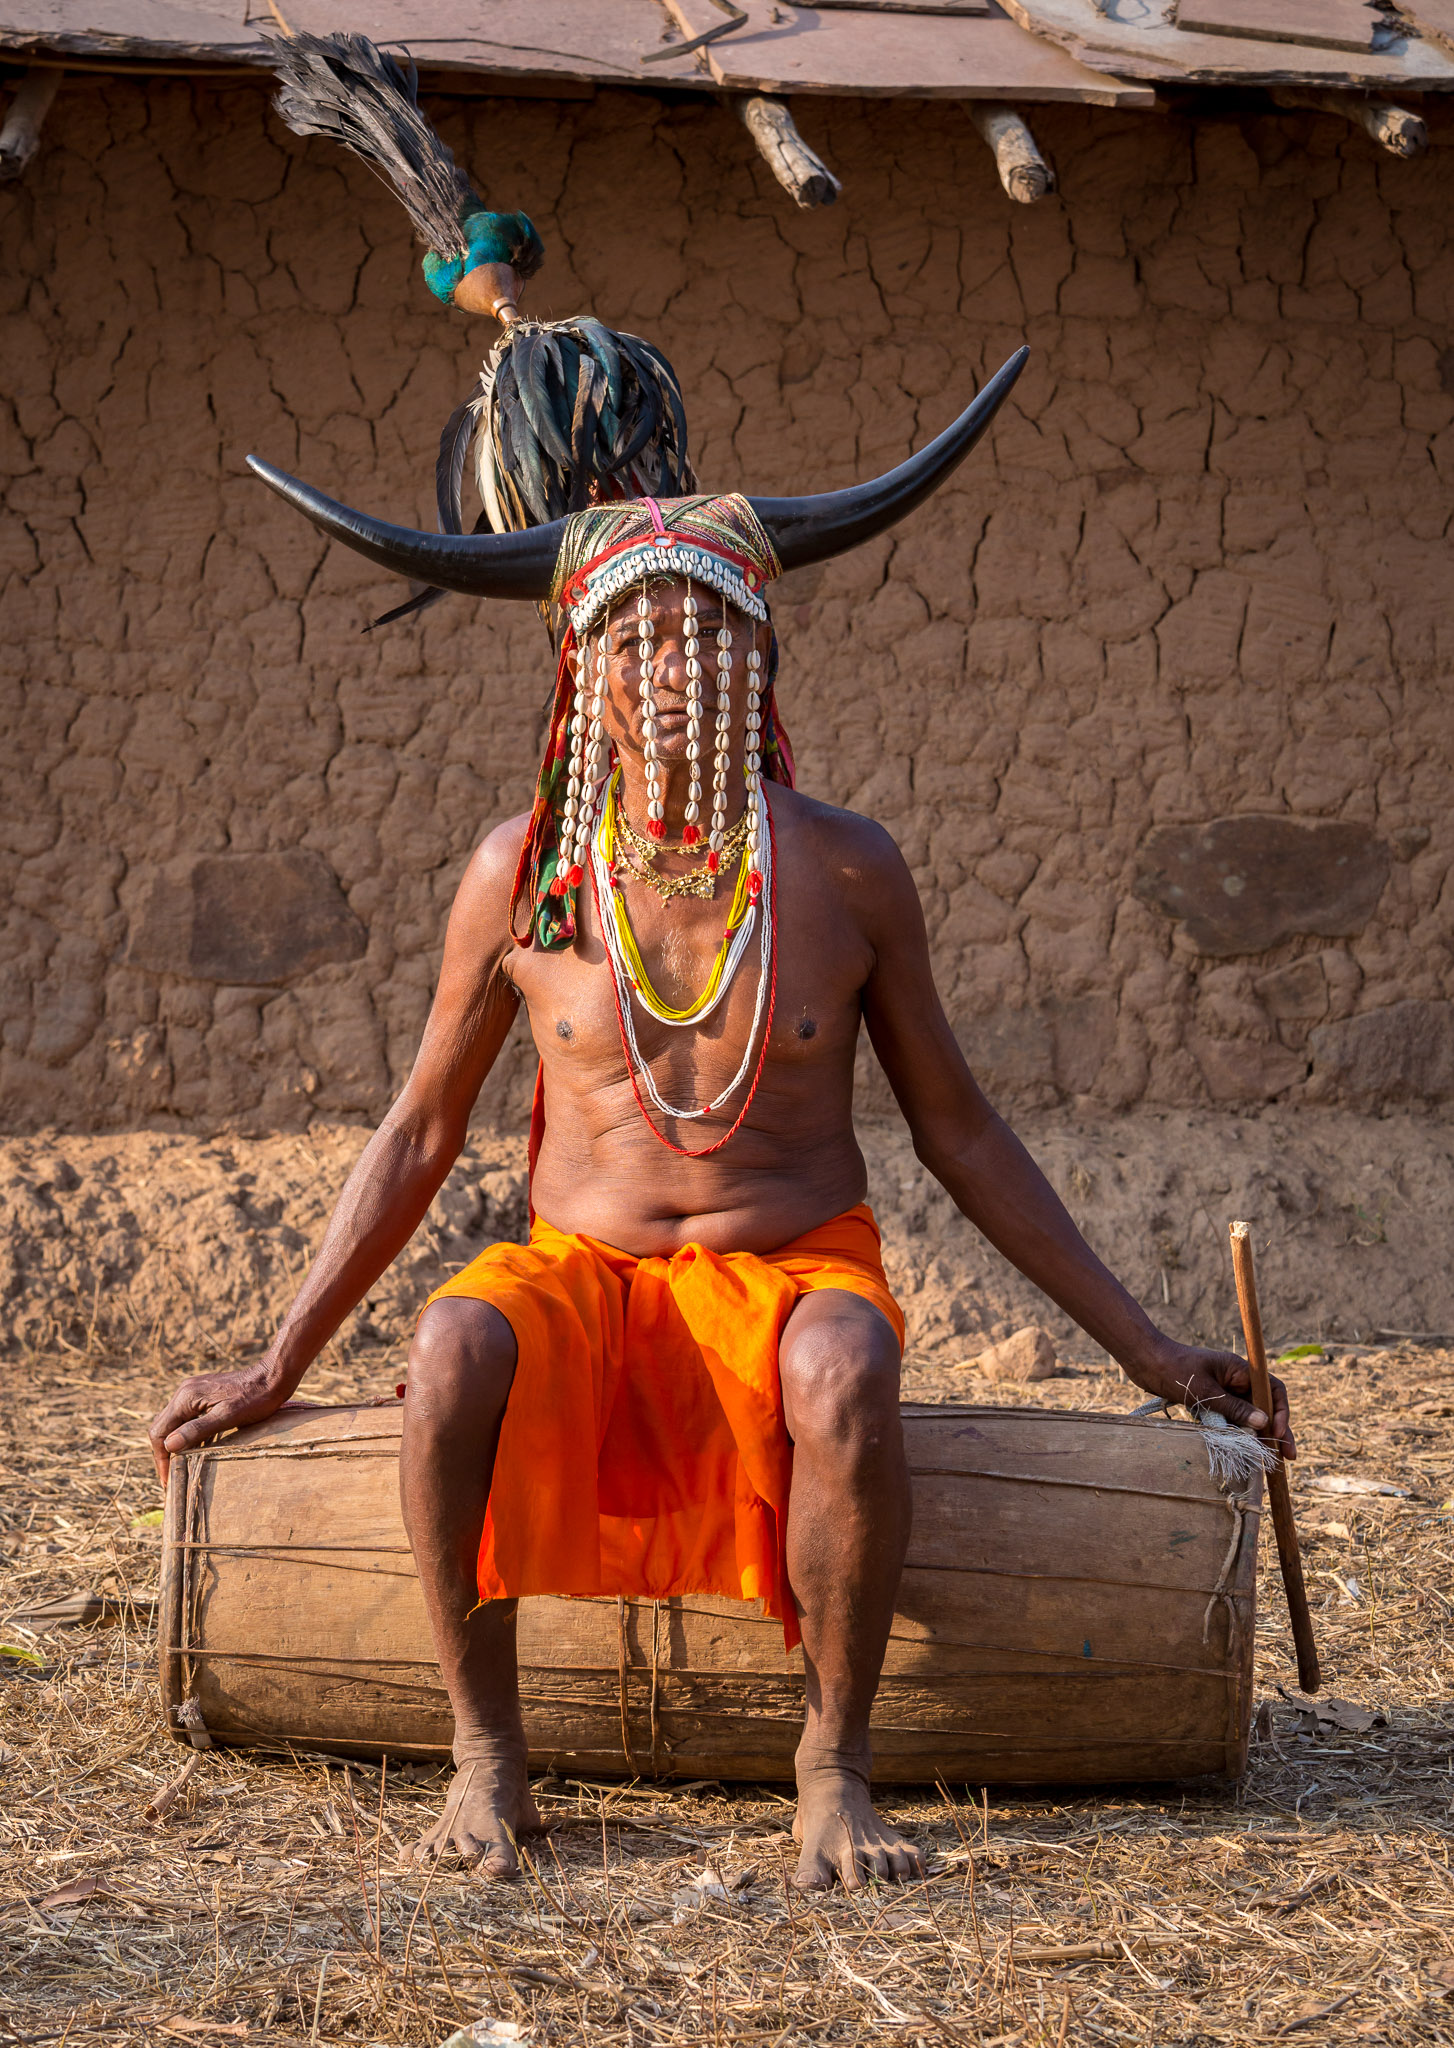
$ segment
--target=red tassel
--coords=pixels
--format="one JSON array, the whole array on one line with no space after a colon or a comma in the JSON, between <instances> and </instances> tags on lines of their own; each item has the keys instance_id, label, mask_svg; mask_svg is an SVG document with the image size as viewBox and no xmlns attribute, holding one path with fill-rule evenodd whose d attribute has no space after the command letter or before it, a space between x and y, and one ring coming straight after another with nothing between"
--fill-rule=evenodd
<instances>
[{"instance_id":1,"label":"red tassel","mask_svg":"<svg viewBox=\"0 0 1454 2048\"><path fill-rule=\"evenodd\" d=\"M660 841L665 839L666 831L664 819L649 819L647 827L648 834L653 840Z\"/></svg>"},{"instance_id":2,"label":"red tassel","mask_svg":"<svg viewBox=\"0 0 1454 2048\"><path fill-rule=\"evenodd\" d=\"M682 841L684 845L689 846L699 843L702 836L698 826L689 823L683 828Z\"/></svg>"},{"instance_id":3,"label":"red tassel","mask_svg":"<svg viewBox=\"0 0 1454 2048\"><path fill-rule=\"evenodd\" d=\"M756 902L762 894L763 883L761 874L755 871L748 877L748 896L751 901Z\"/></svg>"},{"instance_id":4,"label":"red tassel","mask_svg":"<svg viewBox=\"0 0 1454 2048\"><path fill-rule=\"evenodd\" d=\"M569 870L568 879L568 886L572 889L578 888L583 880L583 868L578 864L573 864Z\"/></svg>"},{"instance_id":5,"label":"red tassel","mask_svg":"<svg viewBox=\"0 0 1454 2048\"><path fill-rule=\"evenodd\" d=\"M709 852L707 859L707 871L715 876L719 872L720 864L720 855L714 850Z\"/></svg>"},{"instance_id":6,"label":"red tassel","mask_svg":"<svg viewBox=\"0 0 1454 2048\"><path fill-rule=\"evenodd\" d=\"M558 872L549 884L549 895L556 897L564 896L566 889L566 883L562 875Z\"/></svg>"}]
</instances>

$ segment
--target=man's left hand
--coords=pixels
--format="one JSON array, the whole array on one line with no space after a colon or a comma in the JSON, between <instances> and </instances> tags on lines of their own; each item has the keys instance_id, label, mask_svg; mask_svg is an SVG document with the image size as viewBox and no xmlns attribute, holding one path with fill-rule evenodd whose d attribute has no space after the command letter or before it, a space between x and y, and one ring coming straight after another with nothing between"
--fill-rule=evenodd
<instances>
[{"instance_id":1,"label":"man's left hand","mask_svg":"<svg viewBox=\"0 0 1454 2048\"><path fill-rule=\"evenodd\" d=\"M1154 1360L1122 1365L1134 1382L1164 1400L1207 1408L1225 1417L1230 1423L1251 1429L1275 1443L1285 1459L1296 1458L1296 1448L1290 1425L1288 1395L1282 1380L1271 1378L1273 1413L1271 1418L1252 1403L1250 1371L1246 1361L1235 1354L1166 1340Z\"/></svg>"}]
</instances>

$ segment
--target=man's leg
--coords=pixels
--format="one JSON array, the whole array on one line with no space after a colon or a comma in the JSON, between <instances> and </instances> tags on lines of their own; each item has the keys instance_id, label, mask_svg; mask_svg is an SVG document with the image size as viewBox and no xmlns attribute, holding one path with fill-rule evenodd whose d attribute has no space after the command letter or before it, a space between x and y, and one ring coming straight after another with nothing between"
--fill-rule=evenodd
<instances>
[{"instance_id":1,"label":"man's leg","mask_svg":"<svg viewBox=\"0 0 1454 2048\"><path fill-rule=\"evenodd\" d=\"M486 1302L448 1297L425 1310L411 1348L400 1462L401 1504L440 1664L455 1716L454 1758L457 1768L440 1822L416 1845L415 1858L425 1862L454 1848L495 1877L516 1875L519 1865L511 1839L539 1828L541 1822L529 1789L516 1664L514 1600L477 1605L477 1560L502 1418L515 1371L516 1342L508 1321Z\"/></svg>"},{"instance_id":2,"label":"man's leg","mask_svg":"<svg viewBox=\"0 0 1454 2048\"><path fill-rule=\"evenodd\" d=\"M881 1822L870 1801L869 1724L909 1535L910 1497L899 1410L900 1351L893 1330L872 1304L842 1290L819 1290L803 1297L786 1324L779 1351L786 1422L795 1447L787 1542L788 1573L801 1616L806 1667L807 1721L796 1759L799 1799L795 1834L803 1847L794 1882L804 1889L828 1888L836 1876L852 1889L868 1874L897 1879L923 1874L920 1853Z\"/></svg>"}]
</instances>

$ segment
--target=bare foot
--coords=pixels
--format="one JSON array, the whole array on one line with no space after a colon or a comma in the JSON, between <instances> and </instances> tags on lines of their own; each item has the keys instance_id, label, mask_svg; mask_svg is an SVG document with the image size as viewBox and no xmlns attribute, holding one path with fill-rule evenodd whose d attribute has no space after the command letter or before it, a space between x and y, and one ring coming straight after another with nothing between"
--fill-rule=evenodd
<instances>
[{"instance_id":1,"label":"bare foot","mask_svg":"<svg viewBox=\"0 0 1454 2048\"><path fill-rule=\"evenodd\" d=\"M459 1761L439 1822L408 1851L410 1860L424 1865L453 1851L467 1861L479 1863L484 1876L510 1879L520 1874L515 1840L543 1832L543 1824L529 1788L525 1760L488 1753Z\"/></svg>"},{"instance_id":2,"label":"bare foot","mask_svg":"<svg viewBox=\"0 0 1454 2048\"><path fill-rule=\"evenodd\" d=\"M808 1765L800 1761L797 1770L799 1801L792 1834L801 1845L800 1859L792 1881L796 1890L829 1890L837 1879L849 1890L860 1888L867 1876L897 1882L923 1878L924 1864L919 1849L884 1824L872 1805L866 1774L840 1764Z\"/></svg>"}]
</instances>

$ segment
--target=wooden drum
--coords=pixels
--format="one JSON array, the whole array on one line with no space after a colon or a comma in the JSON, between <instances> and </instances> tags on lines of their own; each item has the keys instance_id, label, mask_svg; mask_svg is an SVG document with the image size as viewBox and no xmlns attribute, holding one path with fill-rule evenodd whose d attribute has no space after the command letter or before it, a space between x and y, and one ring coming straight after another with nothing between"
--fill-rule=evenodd
<instances>
[{"instance_id":1,"label":"wooden drum","mask_svg":"<svg viewBox=\"0 0 1454 2048\"><path fill-rule=\"evenodd\" d=\"M907 1405L903 1414L914 1493L913 1535L872 1726L879 1782L1090 1783L1242 1773L1248 1745L1260 1480L1238 1496L1213 1483L1201 1434L1191 1425L1030 1409ZM308 1747L364 1756L445 1757L453 1728L398 1507L396 1460L402 1408L292 1408L217 1445L174 1458L165 1516L160 1671L170 1726L228 1744ZM663 1602L532 1598L520 1603L518 1652L532 1767L611 1775L787 1781L802 1719L802 1653L784 1657L780 1625L735 1602L692 1596Z\"/></svg>"}]
</instances>

